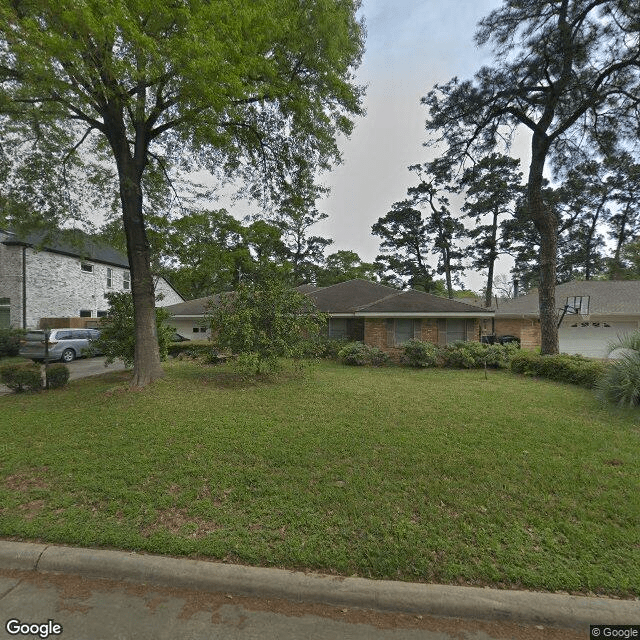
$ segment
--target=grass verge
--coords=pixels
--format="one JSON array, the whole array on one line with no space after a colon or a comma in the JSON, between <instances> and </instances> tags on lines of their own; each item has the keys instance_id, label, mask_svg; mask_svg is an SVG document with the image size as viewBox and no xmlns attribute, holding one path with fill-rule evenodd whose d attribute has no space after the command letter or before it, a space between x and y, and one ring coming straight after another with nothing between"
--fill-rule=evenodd
<instances>
[{"instance_id":1,"label":"grass verge","mask_svg":"<svg viewBox=\"0 0 640 640\"><path fill-rule=\"evenodd\" d=\"M140 392L128 391L123 372L74 382L67 388L35 396L7 396L0 399L0 536L220 559L248 564L310 569L345 575L458 584L479 584L625 596L640 595L640 423L638 411L609 411L583 389L496 372L471 371L350 368L322 362L304 377L243 385L224 368L176 361L167 364L167 378Z\"/></svg>"}]
</instances>

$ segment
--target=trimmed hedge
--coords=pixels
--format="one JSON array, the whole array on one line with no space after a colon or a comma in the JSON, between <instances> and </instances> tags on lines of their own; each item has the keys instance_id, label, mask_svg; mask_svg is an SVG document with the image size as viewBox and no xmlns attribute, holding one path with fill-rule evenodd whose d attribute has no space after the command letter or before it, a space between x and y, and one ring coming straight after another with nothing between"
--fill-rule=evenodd
<instances>
[{"instance_id":1,"label":"trimmed hedge","mask_svg":"<svg viewBox=\"0 0 640 640\"><path fill-rule=\"evenodd\" d=\"M26 332L20 329L0 329L0 358L9 357L14 357L19 355L20 341Z\"/></svg>"},{"instance_id":2,"label":"trimmed hedge","mask_svg":"<svg viewBox=\"0 0 640 640\"><path fill-rule=\"evenodd\" d=\"M38 392L43 390L41 371L40 366L31 364L26 365L14 364L8 364L0 367L0 381L10 389L18 393L26 391Z\"/></svg>"},{"instance_id":3,"label":"trimmed hedge","mask_svg":"<svg viewBox=\"0 0 640 640\"><path fill-rule=\"evenodd\" d=\"M406 365L414 367L424 367L477 368L489 367L494 368L507 368L512 357L519 351L518 345L488 345L477 342L457 342L444 346L438 346L432 343L414 340L410 340L404 345L402 361Z\"/></svg>"},{"instance_id":4,"label":"trimmed hedge","mask_svg":"<svg viewBox=\"0 0 640 640\"><path fill-rule=\"evenodd\" d=\"M373 347L360 342L350 342L345 345L338 353L339 360L345 364L352 366L363 366L367 365L376 366L381 366L387 364L390 359L389 355L377 347Z\"/></svg>"},{"instance_id":5,"label":"trimmed hedge","mask_svg":"<svg viewBox=\"0 0 640 640\"><path fill-rule=\"evenodd\" d=\"M556 381L565 382L589 388L593 388L607 370L608 365L600 361L588 359L579 355L571 355L563 354L543 356L532 352L524 351L519 353L511 359L511 370L516 373L541 377Z\"/></svg>"},{"instance_id":6,"label":"trimmed hedge","mask_svg":"<svg viewBox=\"0 0 640 640\"><path fill-rule=\"evenodd\" d=\"M47 381L49 389L55 389L63 387L68 383L70 375L69 368L63 364L52 364L47 367Z\"/></svg>"},{"instance_id":7,"label":"trimmed hedge","mask_svg":"<svg viewBox=\"0 0 640 640\"><path fill-rule=\"evenodd\" d=\"M213 353L217 354L217 352L209 341L186 341L182 342L171 343L168 348L168 355L175 357L182 354L187 357L195 358L204 357L210 357Z\"/></svg>"},{"instance_id":8,"label":"trimmed hedge","mask_svg":"<svg viewBox=\"0 0 640 640\"><path fill-rule=\"evenodd\" d=\"M411 339L403 346L403 355L401 359L402 363L415 368L425 368L438 366L440 354L440 348L433 343Z\"/></svg>"}]
</instances>

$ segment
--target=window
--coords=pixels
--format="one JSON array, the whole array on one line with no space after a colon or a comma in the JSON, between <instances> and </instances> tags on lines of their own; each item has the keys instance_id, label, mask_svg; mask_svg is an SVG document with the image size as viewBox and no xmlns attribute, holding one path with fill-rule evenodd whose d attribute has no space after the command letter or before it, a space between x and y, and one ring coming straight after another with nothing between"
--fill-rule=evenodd
<instances>
[{"instance_id":1,"label":"window","mask_svg":"<svg viewBox=\"0 0 640 640\"><path fill-rule=\"evenodd\" d=\"M459 341L467 341L473 339L473 335L475 330L475 321L471 319L452 318L448 319L438 319L438 344L443 345Z\"/></svg>"},{"instance_id":2,"label":"window","mask_svg":"<svg viewBox=\"0 0 640 640\"><path fill-rule=\"evenodd\" d=\"M98 310L97 313L97 317L100 318L106 317L108 315L108 311L104 310Z\"/></svg>"},{"instance_id":3,"label":"window","mask_svg":"<svg viewBox=\"0 0 640 640\"><path fill-rule=\"evenodd\" d=\"M329 338L336 339L342 339L347 338L348 333L347 324L347 318L329 318L329 330L328 334Z\"/></svg>"},{"instance_id":4,"label":"window","mask_svg":"<svg viewBox=\"0 0 640 640\"><path fill-rule=\"evenodd\" d=\"M0 298L0 328L10 328L10 298Z\"/></svg>"},{"instance_id":5,"label":"window","mask_svg":"<svg viewBox=\"0 0 640 640\"><path fill-rule=\"evenodd\" d=\"M126 290L130 290L131 286L130 276L130 272L128 271L124 271L123 276L123 289Z\"/></svg>"},{"instance_id":6,"label":"window","mask_svg":"<svg viewBox=\"0 0 640 640\"><path fill-rule=\"evenodd\" d=\"M201 332L202 333L206 333L207 329L206 327L193 327L193 333L197 333Z\"/></svg>"},{"instance_id":7,"label":"window","mask_svg":"<svg viewBox=\"0 0 640 640\"><path fill-rule=\"evenodd\" d=\"M397 347L402 345L412 339L420 339L421 335L421 319L387 319L386 323L387 337L387 345L391 347Z\"/></svg>"},{"instance_id":8,"label":"window","mask_svg":"<svg viewBox=\"0 0 640 640\"><path fill-rule=\"evenodd\" d=\"M112 288L113 275L113 271L111 268L107 268L106 283L107 288Z\"/></svg>"},{"instance_id":9,"label":"window","mask_svg":"<svg viewBox=\"0 0 640 640\"><path fill-rule=\"evenodd\" d=\"M80 266L81 266L81 271L89 273L93 273L94 268L92 264L82 262Z\"/></svg>"},{"instance_id":10,"label":"window","mask_svg":"<svg viewBox=\"0 0 640 640\"><path fill-rule=\"evenodd\" d=\"M92 317L92 311L90 310L80 310L80 314L79 312L80 317L85 318L89 317L88 318Z\"/></svg>"}]
</instances>

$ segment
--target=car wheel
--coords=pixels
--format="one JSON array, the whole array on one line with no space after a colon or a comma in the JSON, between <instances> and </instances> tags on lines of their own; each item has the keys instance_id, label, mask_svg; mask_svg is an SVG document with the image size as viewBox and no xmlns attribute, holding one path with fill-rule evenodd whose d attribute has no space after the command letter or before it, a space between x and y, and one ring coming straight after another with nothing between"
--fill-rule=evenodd
<instances>
[{"instance_id":1,"label":"car wheel","mask_svg":"<svg viewBox=\"0 0 640 640\"><path fill-rule=\"evenodd\" d=\"M61 356L61 360L66 363L69 363L71 362L76 358L74 350L69 348L64 350Z\"/></svg>"}]
</instances>

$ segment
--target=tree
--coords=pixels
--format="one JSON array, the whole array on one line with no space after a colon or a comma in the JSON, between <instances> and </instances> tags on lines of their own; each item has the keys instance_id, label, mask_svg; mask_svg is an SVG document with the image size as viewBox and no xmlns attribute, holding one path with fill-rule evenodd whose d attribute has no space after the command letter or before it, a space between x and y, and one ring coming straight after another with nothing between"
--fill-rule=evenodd
<instances>
[{"instance_id":1,"label":"tree","mask_svg":"<svg viewBox=\"0 0 640 640\"><path fill-rule=\"evenodd\" d=\"M327 256L324 266L319 271L316 284L321 287L328 286L353 279L361 279L373 281L377 281L377 267L372 263L362 262L359 256L356 252L348 250L341 250Z\"/></svg>"},{"instance_id":2,"label":"tree","mask_svg":"<svg viewBox=\"0 0 640 640\"><path fill-rule=\"evenodd\" d=\"M100 337L94 341L92 348L106 355L105 364L111 364L117 359L121 359L129 368L134 364L135 348L134 313L132 294L126 292L110 292L105 294L110 307L107 316L102 320ZM156 323L160 356L162 360L166 359L170 342L175 330L166 323L170 316L166 309L160 307L155 309Z\"/></svg>"},{"instance_id":3,"label":"tree","mask_svg":"<svg viewBox=\"0 0 640 640\"><path fill-rule=\"evenodd\" d=\"M500 223L505 217L513 215L516 199L521 190L520 185L522 174L518 171L519 161L504 155L493 153L480 159L480 161L465 171L460 182L460 187L465 188L465 203L461 209L475 222L472 228L467 230L466 234L472 241L465 253L472 258L471 266L475 269L487 271L487 283L484 291L486 308L492 305L494 271L495 263L501 252L500 245L502 227ZM482 224L488 215L489 219ZM509 239L503 236L505 241Z\"/></svg>"},{"instance_id":4,"label":"tree","mask_svg":"<svg viewBox=\"0 0 640 640\"><path fill-rule=\"evenodd\" d=\"M372 233L382 238L381 253L376 260L384 269L407 279L409 286L429 292L433 291L435 287L433 270L430 266L428 260L431 247L421 212L412 206L412 202L405 200L394 204L391 210L377 221L372 227Z\"/></svg>"},{"instance_id":5,"label":"tree","mask_svg":"<svg viewBox=\"0 0 640 640\"><path fill-rule=\"evenodd\" d=\"M267 269L257 282L242 281L235 291L220 296L219 302L208 310L207 318L212 330L212 340L216 349L240 356L240 366L257 374L277 369L279 358L300 358L304 356L306 344L326 325L326 317L316 310L311 299L292 288L288 282L275 271Z\"/></svg>"},{"instance_id":6,"label":"tree","mask_svg":"<svg viewBox=\"0 0 640 640\"><path fill-rule=\"evenodd\" d=\"M149 242L147 238L143 203L144 175L170 175L172 170L206 168L220 177L242 177L250 194L276 197L279 184L299 170L324 169L339 158L335 134L351 132L351 116L360 113L361 90L353 85L352 68L359 63L363 49L363 29L355 16L359 0L308 1L301 10L300 0L256 0L248 4L231 1L179 3L170 0L122 0L114 2L64 0L57 2L17 0L0 5L0 69L12 80L1 85L2 100L22 107L21 119L28 120L34 112L44 112L52 123L64 123L75 140L68 153L74 155L82 145L89 144L93 152L115 163L132 282L136 340L133 386L143 386L162 375L157 341Z\"/></svg>"},{"instance_id":7,"label":"tree","mask_svg":"<svg viewBox=\"0 0 640 640\"><path fill-rule=\"evenodd\" d=\"M556 211L546 207L543 198L543 173L548 159L553 158L557 169L575 164L582 140L587 140L609 155L619 140L637 139L637 110L640 98L640 55L637 4L623 0L505 0L504 4L480 21L475 41L480 45L493 42L497 66L481 68L473 81L459 82L456 77L441 87L437 85L422 101L429 109L426 129L438 132L433 142L447 142L449 156L459 162L491 151L500 139L509 142L516 128L523 126L530 130L532 155L527 182L527 215L532 221L540 238L539 265L540 278L539 297L543 354L558 353L557 314L555 298L558 222Z\"/></svg>"}]
</instances>

